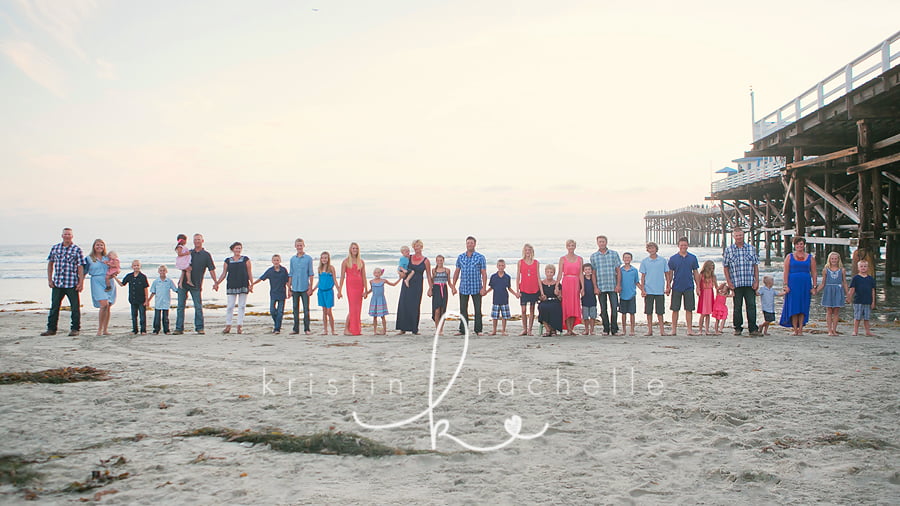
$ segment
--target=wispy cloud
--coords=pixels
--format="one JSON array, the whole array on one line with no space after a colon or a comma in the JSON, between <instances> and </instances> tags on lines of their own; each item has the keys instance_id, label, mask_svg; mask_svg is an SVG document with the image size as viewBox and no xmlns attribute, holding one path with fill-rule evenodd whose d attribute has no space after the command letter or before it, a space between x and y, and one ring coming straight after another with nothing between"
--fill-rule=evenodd
<instances>
[{"instance_id":1,"label":"wispy cloud","mask_svg":"<svg viewBox=\"0 0 900 506\"><path fill-rule=\"evenodd\" d=\"M65 78L63 72L53 59L30 43L22 41L0 41L0 52L4 55L30 78L57 96L62 98L66 96Z\"/></svg>"},{"instance_id":2,"label":"wispy cloud","mask_svg":"<svg viewBox=\"0 0 900 506\"><path fill-rule=\"evenodd\" d=\"M68 0L61 2L50 0L13 0L23 15L17 24L9 14L2 17L10 26L11 34L0 41L0 52L31 79L58 97L65 97L67 93L67 79L62 60L70 59L72 55L83 64L93 65L96 69L97 77L104 79L116 79L115 67L110 63L100 59L92 61L77 41L78 34L85 22L97 7L96 0ZM62 48L63 52L54 51L56 45Z\"/></svg>"},{"instance_id":3,"label":"wispy cloud","mask_svg":"<svg viewBox=\"0 0 900 506\"><path fill-rule=\"evenodd\" d=\"M62 47L76 55L85 62L89 61L85 53L77 42L77 34L83 23L97 7L97 2L93 0L68 0L61 2L53 0L16 0L26 15L36 27L40 29L57 40Z\"/></svg>"}]
</instances>

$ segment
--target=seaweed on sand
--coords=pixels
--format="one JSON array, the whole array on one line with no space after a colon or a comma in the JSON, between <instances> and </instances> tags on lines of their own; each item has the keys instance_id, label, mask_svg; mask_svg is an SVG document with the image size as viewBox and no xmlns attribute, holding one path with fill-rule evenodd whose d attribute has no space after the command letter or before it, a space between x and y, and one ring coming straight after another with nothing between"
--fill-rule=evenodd
<instances>
[{"instance_id":1,"label":"seaweed on sand","mask_svg":"<svg viewBox=\"0 0 900 506\"><path fill-rule=\"evenodd\" d=\"M20 456L14 455L4 455L0 457L0 484L11 484L19 487L37 478L37 473L28 469L28 465L33 462L23 460Z\"/></svg>"},{"instance_id":2,"label":"seaweed on sand","mask_svg":"<svg viewBox=\"0 0 900 506\"><path fill-rule=\"evenodd\" d=\"M223 438L230 442L247 442L257 444L268 444L274 451L342 455L359 455L369 457L379 457L393 455L408 455L430 453L436 452L424 450L406 449L388 446L368 438L356 434L337 431L325 431L303 436L287 434L274 430L259 432L249 430L240 432L229 429L220 429L206 427L177 434L182 437L212 436Z\"/></svg>"},{"instance_id":3,"label":"seaweed on sand","mask_svg":"<svg viewBox=\"0 0 900 506\"><path fill-rule=\"evenodd\" d=\"M54 384L69 383L87 381L105 381L111 379L108 375L108 371L87 366L85 367L69 367L33 372L12 372L0 373L0 385L6 384L27 383L50 383Z\"/></svg>"}]
</instances>

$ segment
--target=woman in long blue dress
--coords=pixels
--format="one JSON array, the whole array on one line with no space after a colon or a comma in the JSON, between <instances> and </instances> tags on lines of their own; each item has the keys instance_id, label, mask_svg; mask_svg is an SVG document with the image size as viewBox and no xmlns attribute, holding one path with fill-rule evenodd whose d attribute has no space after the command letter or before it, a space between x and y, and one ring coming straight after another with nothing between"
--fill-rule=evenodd
<instances>
[{"instance_id":1,"label":"woman in long blue dress","mask_svg":"<svg viewBox=\"0 0 900 506\"><path fill-rule=\"evenodd\" d=\"M110 335L108 329L111 307L116 301L116 284L111 282L109 291L106 290L106 277L108 266L105 262L109 260L105 242L101 239L96 239L93 244L90 253L85 260L87 265L86 274L91 276L90 285L93 306L99 309L99 318L97 335Z\"/></svg>"},{"instance_id":2,"label":"woman in long blue dress","mask_svg":"<svg viewBox=\"0 0 900 506\"><path fill-rule=\"evenodd\" d=\"M417 335L419 332L420 308L423 291L423 278L427 276L428 286L432 284L430 261L422 253L424 243L420 240L416 240L411 244L415 254L411 255L407 273L408 285L403 281L398 302L396 329L400 331L398 335L410 332Z\"/></svg>"},{"instance_id":3,"label":"woman in long blue dress","mask_svg":"<svg viewBox=\"0 0 900 506\"><path fill-rule=\"evenodd\" d=\"M808 322L811 296L816 291L817 281L815 259L805 251L806 242L803 237L793 237L794 252L785 259L783 272L785 297L780 322L781 326L792 328L792 335L798 336L803 334L803 326Z\"/></svg>"}]
</instances>

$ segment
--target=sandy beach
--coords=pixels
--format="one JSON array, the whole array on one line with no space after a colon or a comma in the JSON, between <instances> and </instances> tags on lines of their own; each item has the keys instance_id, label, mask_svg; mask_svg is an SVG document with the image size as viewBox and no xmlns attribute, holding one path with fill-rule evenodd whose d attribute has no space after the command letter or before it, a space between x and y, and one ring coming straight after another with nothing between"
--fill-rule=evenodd
<instances>
[{"instance_id":1,"label":"sandy beach","mask_svg":"<svg viewBox=\"0 0 900 506\"><path fill-rule=\"evenodd\" d=\"M497 451L472 452L448 437L436 437L436 452L373 457L281 452L268 446L210 436L188 437L182 434L206 427L236 431L273 431L300 436L323 432L357 434L400 449L432 450L428 416L391 429L363 429L352 415L369 424L395 423L426 410L434 327L424 316L421 336L375 336L368 325L362 337L272 334L269 317L248 317L244 335L222 335L223 315L209 315L207 334L131 336L128 318L114 316L109 337L95 337L96 311L87 311L82 336L38 337L46 322L46 311L0 312L0 373L88 366L109 371L110 380L61 384L22 383L1 385L0 425L5 436L2 454L27 463L17 473L36 472L33 480L0 486L0 502L17 503L31 496L48 503L73 503L82 498L112 504L501 503L849 503L896 504L900 499L900 325L877 323L874 337L850 337L850 323L840 323L840 337L826 337L824 321L811 322L806 337L789 337L785 328L760 339L727 335L699 337L472 337L465 359L460 359L464 339L448 334L439 341L434 384L436 398L459 365L460 375L433 412L434 420L447 419L446 433L472 446L489 447L506 441L520 416L522 436L546 431L538 438L514 441ZM102 485L82 492L63 491L74 482ZM91 472L123 478L97 484ZM510 335L521 329L519 322L510 322Z\"/></svg>"}]
</instances>

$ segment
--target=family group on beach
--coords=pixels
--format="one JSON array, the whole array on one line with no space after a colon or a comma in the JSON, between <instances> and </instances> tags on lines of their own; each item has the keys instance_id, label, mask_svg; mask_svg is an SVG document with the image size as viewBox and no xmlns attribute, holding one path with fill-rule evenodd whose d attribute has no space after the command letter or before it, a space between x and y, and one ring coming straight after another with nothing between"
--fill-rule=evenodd
<instances>
[{"instance_id":1,"label":"family group on beach","mask_svg":"<svg viewBox=\"0 0 900 506\"><path fill-rule=\"evenodd\" d=\"M659 256L657 243L649 242L639 268L632 267L633 253L609 250L607 236L596 236L598 249L586 261L575 253L576 241L566 240L566 252L556 264L545 265L542 278L532 245L524 244L515 281L506 272L505 260L496 261L496 271L488 278L486 257L476 251L476 238L466 237L466 250L457 257L454 270L446 266L443 255L436 255L434 267L424 253L421 239L401 248L396 281L385 280L383 269L375 268L369 280L358 243L353 242L337 270L328 251L321 253L316 269L302 238L295 239L295 253L285 267L279 254L272 255L272 266L254 280L250 258L242 254L243 244L235 241L218 277L212 255L203 248L204 236L194 233L192 249L183 233L177 236L175 266L182 272L177 283L170 278L165 264L158 267L159 278L150 283L137 259L132 262L132 271L119 280L120 259L100 238L94 241L87 257L75 243L72 228L64 228L61 242L51 247L47 269L48 283L53 293L45 336L56 335L62 299L67 298L71 308L70 337L80 333L80 296L86 275L90 275L91 299L99 312L98 335L109 335L110 308L116 301L116 286L128 287L133 334L147 334L146 309L154 302L153 333L170 333L169 313L172 293L177 295L174 334L183 334L187 296L193 300L195 332L205 334L201 287L207 271L217 292L224 281L227 296L225 333L231 333L233 323L242 334L247 296L256 284L269 280L270 308L274 334L280 334L287 300L292 300L294 318L291 334L300 334L300 305L303 305L303 334L310 335L309 298L315 294L323 313L323 335L335 334L333 309L336 299L347 298L349 311L344 328L344 335L362 335L361 315L363 300L371 296L368 313L373 319L374 334L386 334L386 317L389 313L383 285L401 286L396 315L397 334L419 334L421 300L424 292L432 299L432 317L439 333L451 294L458 294L461 318L457 335L463 335L469 322L468 305L472 302L475 335L483 335L482 298L492 293L492 335L506 335L506 325L511 316L509 296L517 297L521 307L522 335L533 335L536 315L541 335L575 335L575 326L583 324L582 335L594 335L596 320L600 318L603 335L635 335L636 297L640 291L647 320L647 337L654 334L654 312L660 335L675 335L683 306L688 336L722 334L728 314L726 299L733 299L732 323L736 337L744 332L744 306L750 336L764 335L775 318L775 296L784 296L780 325L791 328L793 335L801 335L808 320L812 296L821 292L830 335L837 335L840 307L853 303L855 336L862 321L866 335L872 335L869 322L875 303L875 281L869 270L872 259L854 253L852 279L849 284L839 253L830 253L819 284L815 261L806 251L806 241L801 236L793 239L794 251L785 258L782 292L775 291L773 278L766 275L760 288L757 250L745 241L742 228L733 229L733 243L723 251L723 282L719 282L712 260L700 266L685 237L678 240L678 252L667 259ZM666 297L670 297L671 331L666 334L664 320ZM760 297L764 322L758 327L756 297ZM693 323L693 312L700 313L696 334ZM717 321L710 331L711 318Z\"/></svg>"}]
</instances>

